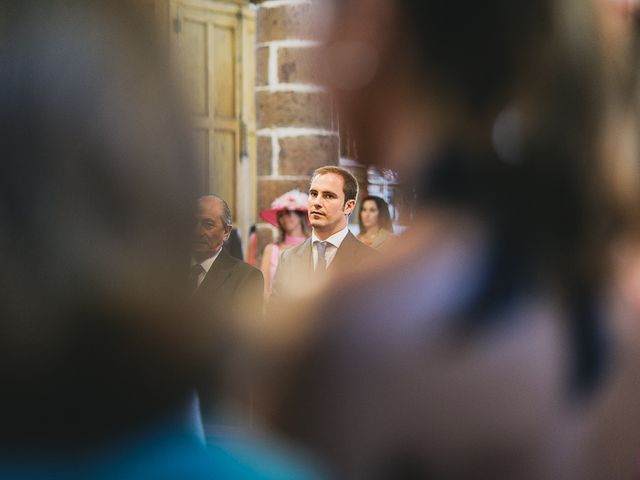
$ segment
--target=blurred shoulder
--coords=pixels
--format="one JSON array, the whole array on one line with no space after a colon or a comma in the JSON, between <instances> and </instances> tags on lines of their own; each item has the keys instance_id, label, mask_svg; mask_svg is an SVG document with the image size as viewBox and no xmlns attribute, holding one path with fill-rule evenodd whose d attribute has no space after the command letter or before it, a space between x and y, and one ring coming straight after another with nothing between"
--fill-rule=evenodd
<instances>
[{"instance_id":1,"label":"blurred shoulder","mask_svg":"<svg viewBox=\"0 0 640 480\"><path fill-rule=\"evenodd\" d=\"M350 232L345 238L343 242L344 247L350 250L357 255L366 257L375 258L379 256L379 252L378 252L373 248L367 245L361 241L355 236Z\"/></svg>"},{"instance_id":2,"label":"blurred shoulder","mask_svg":"<svg viewBox=\"0 0 640 480\"><path fill-rule=\"evenodd\" d=\"M381 229L375 239L371 246L373 248L377 250L380 249L385 250L389 248L394 242L395 235L390 231L385 229Z\"/></svg>"},{"instance_id":3,"label":"blurred shoulder","mask_svg":"<svg viewBox=\"0 0 640 480\"><path fill-rule=\"evenodd\" d=\"M379 320L383 329L389 328L388 318L392 315L396 322L404 322L423 325L430 316L446 316L448 312L453 312L465 300L464 294L481 273L485 257L484 235L481 231L466 227L437 231L427 228L420 230L416 228L400 242L396 242L394 247L383 254L352 237L354 253L368 257L366 262L359 262L356 269L352 262L334 276L327 291L321 296L325 301L314 310L329 318L341 318L337 324L354 326L361 321L366 329ZM389 238L393 236L389 231Z\"/></svg>"}]
</instances>

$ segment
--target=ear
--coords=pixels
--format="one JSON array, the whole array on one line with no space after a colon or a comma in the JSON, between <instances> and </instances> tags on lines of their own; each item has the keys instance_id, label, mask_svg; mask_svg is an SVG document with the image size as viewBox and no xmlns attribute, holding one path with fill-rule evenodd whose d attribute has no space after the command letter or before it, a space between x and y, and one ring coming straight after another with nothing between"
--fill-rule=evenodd
<instances>
[{"instance_id":1,"label":"ear","mask_svg":"<svg viewBox=\"0 0 640 480\"><path fill-rule=\"evenodd\" d=\"M345 204L344 210L345 214L350 215L353 211L355 207L356 203L356 200L350 199L352 200L348 200Z\"/></svg>"},{"instance_id":2,"label":"ear","mask_svg":"<svg viewBox=\"0 0 640 480\"><path fill-rule=\"evenodd\" d=\"M228 240L231 232L233 228L231 225L224 226L225 232L223 236L223 240L226 241Z\"/></svg>"}]
</instances>

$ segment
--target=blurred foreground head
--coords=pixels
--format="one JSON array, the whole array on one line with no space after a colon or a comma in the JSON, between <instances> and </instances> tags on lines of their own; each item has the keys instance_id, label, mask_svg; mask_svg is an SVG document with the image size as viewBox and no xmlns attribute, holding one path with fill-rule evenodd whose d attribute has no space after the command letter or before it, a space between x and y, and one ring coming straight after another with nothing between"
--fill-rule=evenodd
<instances>
[{"instance_id":1,"label":"blurred foreground head","mask_svg":"<svg viewBox=\"0 0 640 480\"><path fill-rule=\"evenodd\" d=\"M620 82L613 82L605 58L595 2L508 0L448 2L436 1L336 0L326 3L328 19L323 57L329 66L323 78L337 99L342 122L350 127L362 159L397 170L417 188L424 207L443 206L500 222L523 240L542 269L565 282L581 282L602 275L603 247L629 210L629 191L637 190L637 165L629 166L631 134L629 127L621 136ZM448 156L463 160L457 165L464 185L444 199L431 196L434 161ZM626 206L620 197L621 186L626 189ZM625 142L622 148L608 148ZM441 166L453 163L443 159Z\"/></svg>"},{"instance_id":2,"label":"blurred foreground head","mask_svg":"<svg viewBox=\"0 0 640 480\"><path fill-rule=\"evenodd\" d=\"M0 448L44 445L48 449L91 445L157 420L181 402L193 383L194 346L192 321L181 314L184 298L184 269L189 260L192 225L195 212L195 172L180 109L168 81L170 73L150 42L149 26L140 21L126 2L79 1L3 1L0 11L0 145L3 158L0 169L0 381L4 389L0 399Z\"/></svg>"},{"instance_id":3,"label":"blurred foreground head","mask_svg":"<svg viewBox=\"0 0 640 480\"><path fill-rule=\"evenodd\" d=\"M380 268L351 276L320 297L322 304L309 310L317 322L308 343L300 348L302 361L278 414L284 428L330 458L350 478L566 478L541 471L574 468L568 450L578 451L572 435L575 408L599 397L618 372L602 331L611 331L611 318L602 306L611 290L609 249L626 218L609 173L618 158L602 155L609 136L613 97L624 97L621 82L613 82L604 58L595 3L570 0L502 0L447 2L439 0L336 0L325 3L329 20L323 56L329 64L325 80L337 99L342 122L350 127L362 158L400 171L414 185L421 205L414 225ZM622 445L605 436L611 449L621 453ZM600 453L583 462L584 467L605 457ZM557 465L552 437L561 445ZM631 388L623 396L637 398ZM467 281L478 271L477 283Z\"/></svg>"}]
</instances>

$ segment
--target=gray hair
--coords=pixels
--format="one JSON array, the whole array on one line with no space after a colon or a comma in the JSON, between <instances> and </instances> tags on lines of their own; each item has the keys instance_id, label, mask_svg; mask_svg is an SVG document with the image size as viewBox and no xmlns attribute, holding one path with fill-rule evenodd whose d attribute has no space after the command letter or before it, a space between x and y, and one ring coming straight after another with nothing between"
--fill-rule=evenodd
<instances>
[{"instance_id":1,"label":"gray hair","mask_svg":"<svg viewBox=\"0 0 640 480\"><path fill-rule=\"evenodd\" d=\"M210 195L205 195L200 198L214 198L221 202L223 207L221 218L222 222L225 227L233 225L233 219L231 210L227 202L220 196L216 194L208 194Z\"/></svg>"}]
</instances>

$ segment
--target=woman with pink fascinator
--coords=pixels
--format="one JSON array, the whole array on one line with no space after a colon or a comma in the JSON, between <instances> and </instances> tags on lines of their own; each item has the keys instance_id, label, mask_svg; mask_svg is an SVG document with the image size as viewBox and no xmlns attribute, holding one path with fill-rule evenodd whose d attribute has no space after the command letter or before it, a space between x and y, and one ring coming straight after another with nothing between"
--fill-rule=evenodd
<instances>
[{"instance_id":1,"label":"woman with pink fascinator","mask_svg":"<svg viewBox=\"0 0 640 480\"><path fill-rule=\"evenodd\" d=\"M262 257L261 268L265 281L265 294L267 298L271 295L272 282L282 251L304 242L309 237L309 229L307 217L307 194L299 190L292 190L276 198L272 203L270 209L260 212L261 218L279 229L279 237L277 241L266 246Z\"/></svg>"}]
</instances>

